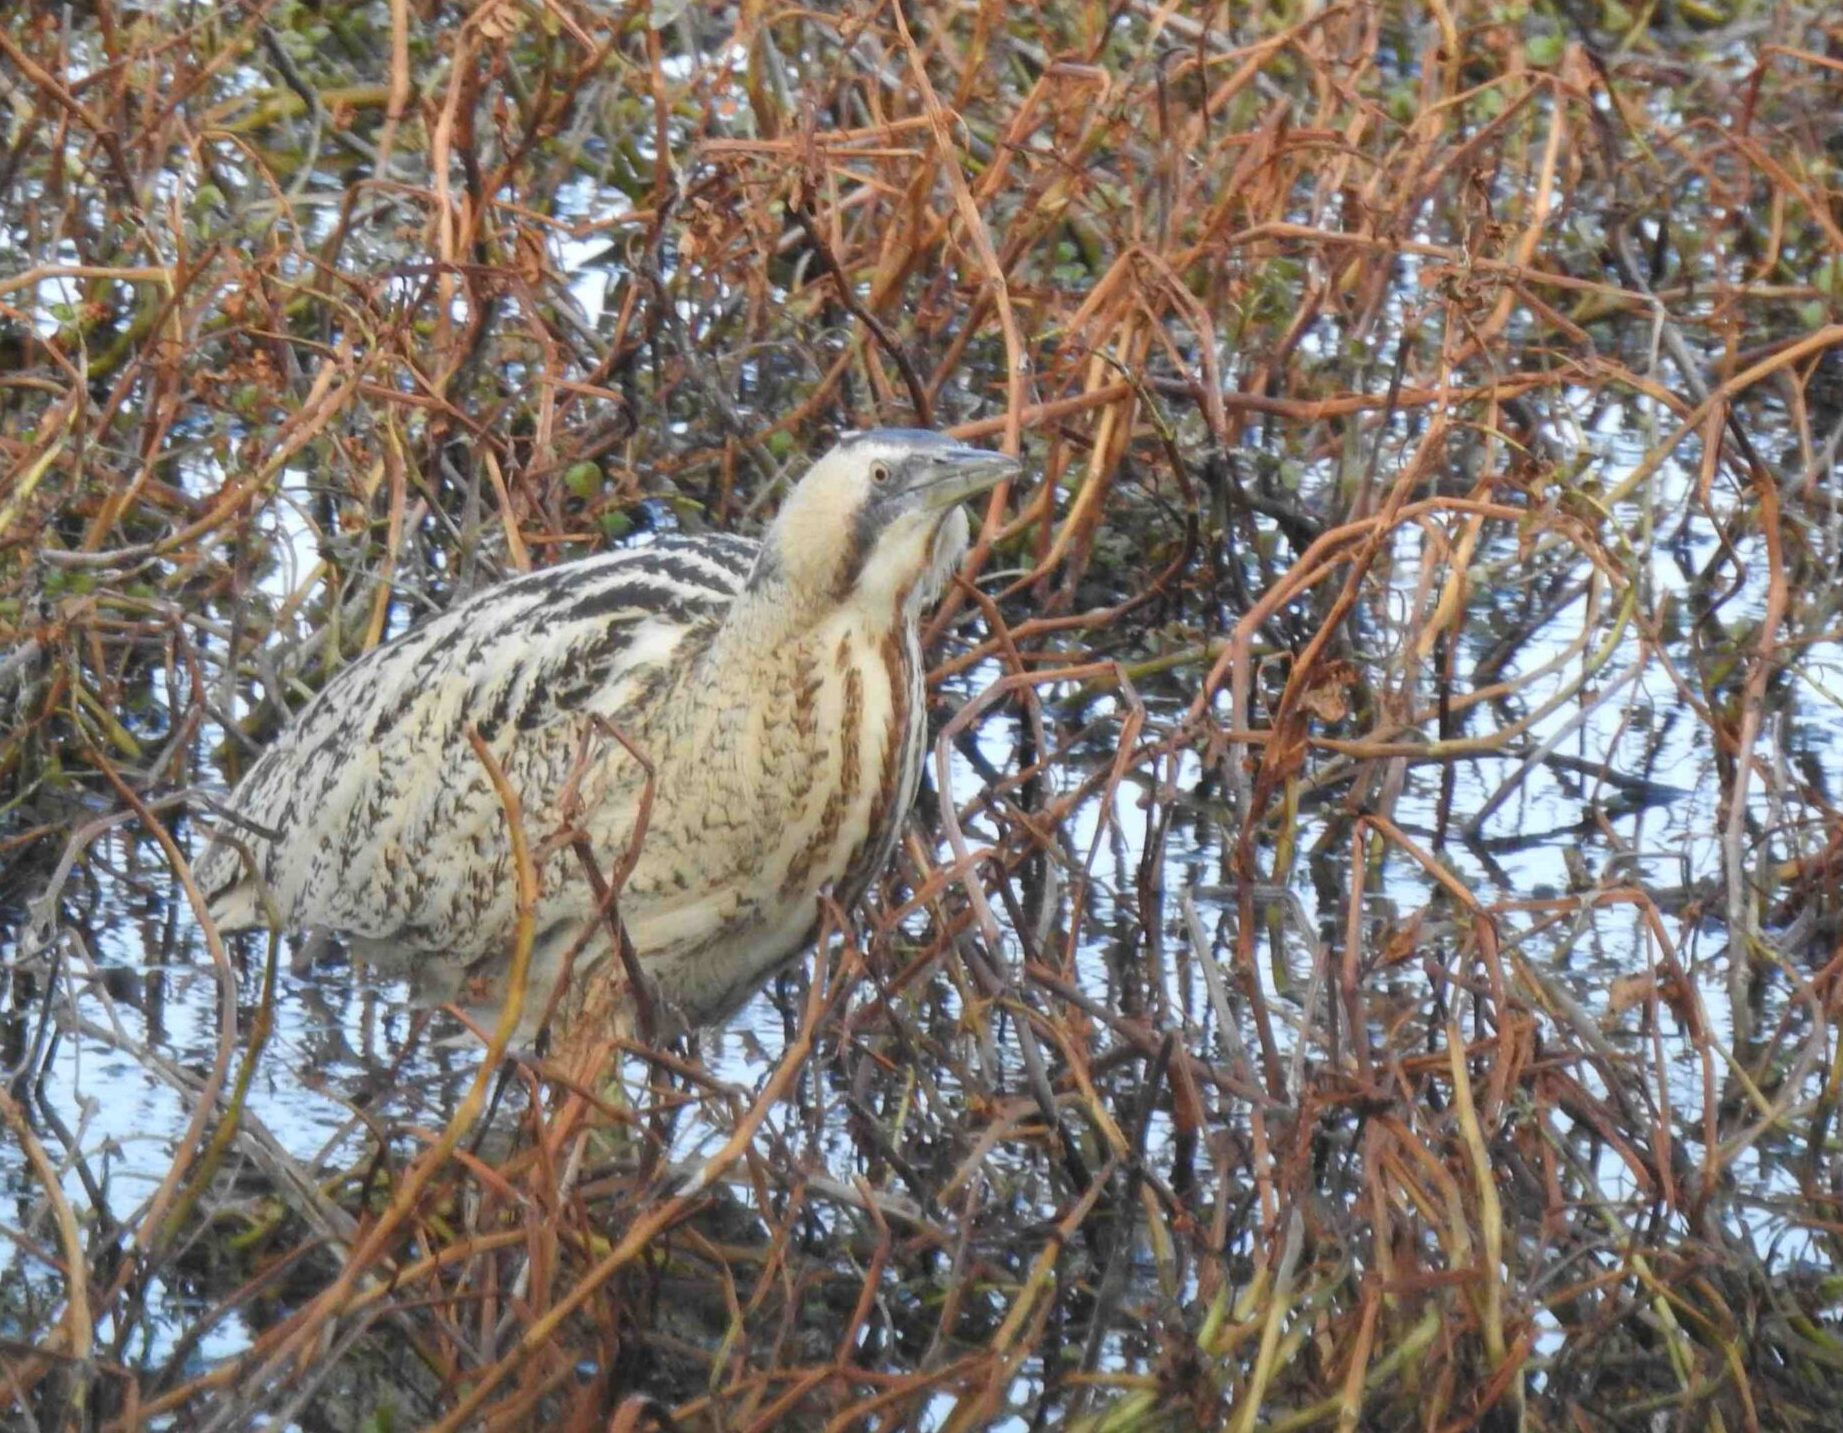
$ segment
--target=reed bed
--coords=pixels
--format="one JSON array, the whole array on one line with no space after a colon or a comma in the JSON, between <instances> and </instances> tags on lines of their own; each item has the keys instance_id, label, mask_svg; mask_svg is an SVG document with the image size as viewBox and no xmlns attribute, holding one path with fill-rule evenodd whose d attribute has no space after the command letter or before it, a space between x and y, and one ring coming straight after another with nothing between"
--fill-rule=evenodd
<instances>
[{"instance_id":1,"label":"reed bed","mask_svg":"<svg viewBox=\"0 0 1843 1433\"><path fill-rule=\"evenodd\" d=\"M19 1428L1199 1429L1823 1429L1843 1399L1838 1014L1843 969L1838 454L1843 432L1843 24L1817 0L1196 4L920 0L813 7L678 0L248 0L217 6L98 3L0 16L0 1119L5 1122L0 1401ZM829 909L813 955L759 998L740 1064L697 1042L608 1041L502 1062L336 964L332 1029L378 1032L353 1051L302 1010L281 943L220 938L189 875L212 799L341 663L490 579L678 528L752 528L831 433L873 423L936 426L1025 455L1027 476L992 496L966 576L934 620L932 797L863 910ZM106 1103L157 1086L179 1111L148 1170L99 1132ZM307 1083L348 1112L341 1138L302 1146L263 1119L264 1098Z\"/></svg>"}]
</instances>

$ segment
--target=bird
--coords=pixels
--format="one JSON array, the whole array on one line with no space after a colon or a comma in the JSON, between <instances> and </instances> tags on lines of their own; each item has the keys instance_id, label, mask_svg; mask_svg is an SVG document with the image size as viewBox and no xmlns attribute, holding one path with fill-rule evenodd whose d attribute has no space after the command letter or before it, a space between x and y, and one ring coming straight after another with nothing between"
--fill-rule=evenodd
<instances>
[{"instance_id":1,"label":"bird","mask_svg":"<svg viewBox=\"0 0 1843 1433\"><path fill-rule=\"evenodd\" d=\"M581 942L602 911L578 849L584 837L599 871L610 871L640 836L617 909L649 991L684 1028L720 1025L815 936L824 891L848 910L887 866L919 785L927 732L920 627L969 549L965 501L1020 471L1016 459L926 429L882 428L846 434L794 484L759 541L732 534L677 535L515 576L474 595L345 665L279 734L233 790L195 874L220 931L272 929L334 938L387 972L407 973L421 1002L472 1001L486 1015L502 997L520 910L508 810L473 742L476 733L516 795L537 881L521 1038L529 1038L569 958L588 979L617 953L605 928Z\"/></svg>"}]
</instances>

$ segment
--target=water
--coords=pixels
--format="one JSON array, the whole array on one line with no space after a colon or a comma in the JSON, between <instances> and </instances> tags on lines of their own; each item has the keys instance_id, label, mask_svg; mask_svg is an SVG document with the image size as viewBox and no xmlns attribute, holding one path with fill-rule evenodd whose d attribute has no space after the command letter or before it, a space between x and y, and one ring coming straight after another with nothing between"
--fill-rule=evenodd
<instances>
[{"instance_id":1,"label":"water","mask_svg":"<svg viewBox=\"0 0 1843 1433\"><path fill-rule=\"evenodd\" d=\"M164 1176L193 1108L190 1089L217 1054L219 990L200 931L148 840L131 827L118 827L95 841L62 892L59 952L65 963L60 1014L83 1025L56 1037L40 1071L39 1100L62 1113L112 1216L128 1224ZM1589 819L1590 775L1542 767L1484 823L1476 841L1450 843L1442 854L1456 878L1484 903L1548 893L1551 905L1574 881L1565 852L1593 876L1611 860L1637 884L1662 890L1718 880L1721 809L1712 756L1695 722L1668 719L1680 697L1660 663L1653 659L1604 706L1563 705L1527 731L1533 746L1566 729L1556 751L1623 772L1647 768L1669 787L1654 801ZM410 1035L421 1018L400 987L333 957L300 971L283 959L276 972L275 1027L249 1093L246 1118L311 1171L362 1164L378 1129L436 1128L452 1116L473 1070L474 1051ZM1122 970L1142 959L1147 934L1136 888L1153 812L1143 809L1148 767L1106 799L1090 795L1071 808L1059 846L1066 864L1047 927L1074 934L1073 975L1082 991L1116 1008L1125 982L1176 1020L1201 1052L1213 1047L1212 1001L1173 898L1190 886L1214 890L1228 808L1201 800L1162 831L1162 902L1154 906L1164 986L1149 991L1150 969ZM1632 1013L1608 1010L1606 992L1647 965L1642 916L1614 908L1581 932L1575 920L1503 921L1503 942L1582 1004L1616 1050L1648 1059ZM1316 952L1342 943L1343 897L1305 869L1290 884L1302 918L1285 922L1276 958L1259 962L1284 1056L1325 1059L1319 1012L1301 1008ZM745 1092L759 1087L786 1040L786 1006L766 991L702 1047L711 1075ZM1087 735L1056 754L1050 792L1071 793L1112 759L1123 707L1104 695L1081 711ZM1780 1156L1754 1163L1759 1208L1735 1210L1733 1230L1796 1260L1806 1236L1771 1210L1771 1196L1795 1193ZM1435 898L1425 871L1398 856L1386 862L1365 895L1365 923L1382 944L1394 922ZM1723 1042L1730 1042L1723 939L1711 921L1691 935L1683 956ZM1406 771L1393 819L1427 846L1437 826L1442 768L1427 764ZM1783 720L1806 731L1805 750L1827 781L1836 781L1838 713L1803 689ZM1694 1044L1667 1026L1656 1036L1671 1101L1682 1112L1698 1108L1704 1080ZM1454 766L1452 807L1476 812L1518 762L1490 756ZM1565 605L1519 655L1506 678L1547 666L1586 618L1580 602ZM157 1365L188 1314L185 1290L167 1288L170 1310L151 1310L141 1357ZM1019 753L1017 722L999 715L980 728L977 747L988 770L1014 770ZM284 519L274 534L289 552L264 587L279 600L312 558L298 549L307 530ZM261 941L236 946L239 1024L248 1029L262 977ZM250 1332L233 1312L190 1351L194 1368L237 1351ZM843 1177L857 1157L832 1112L810 1157ZM712 1151L722 1130L694 1119L678 1127L670 1157L685 1162ZM6 1280L51 1298L45 1272L16 1245L4 1255ZM950 765L955 803L974 807L987 784L972 762L956 751ZM1538 709L1578 673L1571 663L1519 692L1522 711ZM13 1154L5 1175L20 1197L15 1224L33 1221L33 1185ZM1628 673L1644 659L1638 634L1626 633L1601 670ZM1203 769L1188 751L1162 770L1181 792L1195 790ZM1170 1127L1161 1115L1147 1144L1153 1166L1170 1161ZM1232 906L1210 894L1199 905L1206 931L1233 920ZM955 681L961 700L1001 675L986 662ZM1411 964L1383 976L1411 1006L1421 977ZM1015 1041L997 1042L1003 1086L1021 1085ZM66 1160L61 1187L74 1206L91 1203L74 1161ZM1616 1155L1603 1154L1600 1171L1610 1190L1632 1195ZM998 840L1001 825L974 815L965 834L973 846ZM1055 1216L1055 1189L1027 1178L1039 1218ZM1022 944L996 901L1007 961L1019 961ZM1155 724L1175 723L1176 703L1149 694ZM1411 551L1396 568L1399 588L1417 582ZM991 1154L1004 1180L1021 1176L1000 1148ZM1757 787L1753 813L1766 825L1774 810ZM1810 649L1814 669L1836 660L1828 646ZM929 922L916 915L904 932L921 940ZM1694 1121L1678 1128L1694 1161ZM453 1036L457 1028L440 1016L429 1034ZM11 1048L17 1051L29 1021L14 1021ZM1052 711L1072 689L1042 693ZM1240 1043L1254 1048L1258 1032L1244 1022ZM1652 578L1662 587L1673 573L1659 563ZM156 1074L147 1054L179 1074Z\"/></svg>"}]
</instances>

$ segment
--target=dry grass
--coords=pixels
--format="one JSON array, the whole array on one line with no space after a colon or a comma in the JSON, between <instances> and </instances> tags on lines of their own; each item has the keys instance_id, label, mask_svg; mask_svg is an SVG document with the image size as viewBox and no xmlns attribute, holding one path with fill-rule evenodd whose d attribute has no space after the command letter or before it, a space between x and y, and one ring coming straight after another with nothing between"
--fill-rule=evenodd
<instances>
[{"instance_id":1,"label":"dry grass","mask_svg":"<svg viewBox=\"0 0 1843 1433\"><path fill-rule=\"evenodd\" d=\"M306 1427L977 1428L1790 1428L1831 1426L1843 1387L1838 1249L1839 687L1843 31L1824 3L1101 4L591 5L582 0L118 6L12 8L0 23L0 912L11 1262L0 1266L0 1391L19 1426L240 1427L261 1413ZM777 986L787 1034L742 1087L687 1050L614 1049L467 1078L443 1115L355 1103L359 1158L284 1147L251 1108L288 1018L274 948L225 948L189 881L199 805L331 669L472 584L664 526L749 526L830 432L874 422L935 424L1027 454L1031 477L993 498L965 585L937 618L938 803L864 913L832 912L809 971ZM187 1115L153 1188L119 1180L54 1066L87 1049L78 1093L108 1098L111 1057L183 1094ZM177 963L215 990L215 1046L178 1059L146 1005ZM145 903L125 969L89 923L105 880ZM694 1174L664 1156L694 1128L714 1132Z\"/></svg>"}]
</instances>

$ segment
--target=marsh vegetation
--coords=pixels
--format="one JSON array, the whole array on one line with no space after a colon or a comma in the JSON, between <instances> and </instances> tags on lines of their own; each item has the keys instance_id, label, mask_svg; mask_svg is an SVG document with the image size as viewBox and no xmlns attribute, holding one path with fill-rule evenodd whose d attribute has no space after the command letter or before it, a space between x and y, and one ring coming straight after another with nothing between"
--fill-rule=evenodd
<instances>
[{"instance_id":1,"label":"marsh vegetation","mask_svg":"<svg viewBox=\"0 0 1843 1433\"><path fill-rule=\"evenodd\" d=\"M1107 3L443 0L101 1L0 14L0 1367L0 1418L19 1427L1207 1428L1825 1429L1843 1398L1839 1094L1843 855L1843 23L1819 0ZM601 1069L483 1063L480 1038L339 953L219 937L190 880L218 795L342 663L496 577L678 530L751 529L832 433L875 423L935 426L1023 454L1027 472L988 508L967 576L933 622L931 787L886 879L728 1028L669 1048L609 1047Z\"/></svg>"}]
</instances>

